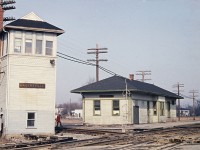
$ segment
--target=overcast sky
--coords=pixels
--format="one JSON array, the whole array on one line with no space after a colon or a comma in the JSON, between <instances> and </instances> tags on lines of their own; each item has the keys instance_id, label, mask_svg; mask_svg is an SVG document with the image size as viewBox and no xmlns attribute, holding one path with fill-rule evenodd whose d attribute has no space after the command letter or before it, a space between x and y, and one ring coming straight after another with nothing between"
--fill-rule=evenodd
<instances>
[{"instance_id":1,"label":"overcast sky","mask_svg":"<svg viewBox=\"0 0 200 150\"><path fill-rule=\"evenodd\" d=\"M16 10L6 12L4 16L12 16L18 19L33 11L35 13L44 20L64 30L64 34L58 37L58 51L83 60L93 59L95 55L87 55L87 48L94 48L98 43L100 47L108 47L108 54L100 54L100 58L108 59L108 62L101 62L100 65L124 77L128 77L130 73L136 74L137 70L151 70L152 75L145 77L153 79L148 82L171 91L177 90L171 87L178 82L184 84L183 94L187 96L192 95L188 92L194 89L200 91L200 0L55 0L16 0ZM57 85L56 102L59 103L69 102L70 97L72 101L78 101L82 96L70 93L70 91L85 84L91 79L95 79L95 67L84 65L58 58L57 61ZM100 80L112 76L100 70ZM187 98L181 103L186 104L193 101ZM140 76L135 75L135 79L140 79Z\"/></svg>"}]
</instances>

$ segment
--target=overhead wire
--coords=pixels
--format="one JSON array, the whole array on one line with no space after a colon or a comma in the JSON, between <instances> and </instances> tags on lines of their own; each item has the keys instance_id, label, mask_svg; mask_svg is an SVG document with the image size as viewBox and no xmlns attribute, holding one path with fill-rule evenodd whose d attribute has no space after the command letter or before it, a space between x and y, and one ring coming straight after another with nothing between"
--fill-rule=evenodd
<instances>
[{"instance_id":1,"label":"overhead wire","mask_svg":"<svg viewBox=\"0 0 200 150\"><path fill-rule=\"evenodd\" d=\"M187 96L183 94L179 94L185 98L192 99L194 99L190 96ZM200 99L196 99L194 100L200 102Z\"/></svg>"},{"instance_id":2,"label":"overhead wire","mask_svg":"<svg viewBox=\"0 0 200 150\"><path fill-rule=\"evenodd\" d=\"M95 64L91 63L87 61L82 60L68 55L60 52L57 52L57 56L64 59L78 63L86 65L94 66L98 66ZM99 69L103 70L103 71L108 73L112 75L118 75L116 73L99 65L98 64ZM62 55L64 56L61 56Z\"/></svg>"},{"instance_id":3,"label":"overhead wire","mask_svg":"<svg viewBox=\"0 0 200 150\"><path fill-rule=\"evenodd\" d=\"M65 35L61 37L63 38L61 39L57 42L61 43L62 47L62 49L66 49L68 51L72 51L74 53L78 54L79 56L83 55L82 56L84 55L85 57L85 55L84 51L79 50L82 49L87 49L88 45L87 45L83 43L82 44L80 40L73 39L75 38L67 37L67 39ZM114 59L108 60L116 66L116 63L118 67L115 69L119 69L118 72L121 72L121 68L120 70L119 67L123 67L123 69L130 70L130 68L126 66L129 66L127 65L122 65L122 63L117 63L119 62L118 59L120 58L117 58L112 55L111 57ZM68 47L67 49L65 48ZM67 45L66 43L67 41Z\"/></svg>"}]
</instances>

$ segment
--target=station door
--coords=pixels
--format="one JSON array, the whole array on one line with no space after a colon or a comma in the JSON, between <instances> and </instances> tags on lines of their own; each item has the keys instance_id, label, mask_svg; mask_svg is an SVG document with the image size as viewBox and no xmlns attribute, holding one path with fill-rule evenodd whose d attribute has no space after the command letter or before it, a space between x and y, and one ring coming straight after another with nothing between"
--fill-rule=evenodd
<instances>
[{"instance_id":1,"label":"station door","mask_svg":"<svg viewBox=\"0 0 200 150\"><path fill-rule=\"evenodd\" d=\"M133 115L134 119L133 117L133 123L135 124L139 124L139 106L133 106Z\"/></svg>"}]
</instances>

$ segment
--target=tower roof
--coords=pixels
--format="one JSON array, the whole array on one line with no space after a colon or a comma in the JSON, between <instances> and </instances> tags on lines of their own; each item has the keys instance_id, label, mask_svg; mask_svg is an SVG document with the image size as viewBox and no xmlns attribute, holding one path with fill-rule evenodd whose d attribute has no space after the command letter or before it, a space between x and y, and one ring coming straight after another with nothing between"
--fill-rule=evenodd
<instances>
[{"instance_id":1,"label":"tower roof","mask_svg":"<svg viewBox=\"0 0 200 150\"><path fill-rule=\"evenodd\" d=\"M17 30L34 31L50 33L57 33L55 34L59 35L65 32L61 29L49 23L48 23L35 14L35 13L32 12L28 14L23 17L12 22L6 25L5 28L7 30L13 29Z\"/></svg>"},{"instance_id":2,"label":"tower roof","mask_svg":"<svg viewBox=\"0 0 200 150\"><path fill-rule=\"evenodd\" d=\"M44 20L42 19L33 12L30 13L22 17L21 19L30 20L36 21L40 21L44 22Z\"/></svg>"}]
</instances>

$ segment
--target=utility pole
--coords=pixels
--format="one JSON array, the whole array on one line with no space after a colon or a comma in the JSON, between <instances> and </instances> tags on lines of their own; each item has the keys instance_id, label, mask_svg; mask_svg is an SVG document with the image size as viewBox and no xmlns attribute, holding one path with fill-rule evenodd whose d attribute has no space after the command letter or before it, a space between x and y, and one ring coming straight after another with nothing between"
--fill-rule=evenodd
<instances>
[{"instance_id":1,"label":"utility pole","mask_svg":"<svg viewBox=\"0 0 200 150\"><path fill-rule=\"evenodd\" d=\"M96 82L99 81L99 62L102 61L109 61L106 59L99 59L99 54L102 53L107 53L107 48L100 48L99 49L98 44L96 44L96 48L92 48L87 50L91 51L93 52L87 52L87 54L95 54L96 55L96 59L89 59L86 61L91 61L96 62Z\"/></svg>"},{"instance_id":2,"label":"utility pole","mask_svg":"<svg viewBox=\"0 0 200 150\"><path fill-rule=\"evenodd\" d=\"M4 11L8 10L15 9L15 6L10 5L12 6L8 6L11 4L17 3L13 0L9 0L5 1L4 0L0 0L0 27L1 31L3 27L3 22L5 21L9 21L16 20L12 17L4 17Z\"/></svg>"},{"instance_id":3,"label":"utility pole","mask_svg":"<svg viewBox=\"0 0 200 150\"><path fill-rule=\"evenodd\" d=\"M70 98L69 110L69 114L71 118L71 98Z\"/></svg>"},{"instance_id":4,"label":"utility pole","mask_svg":"<svg viewBox=\"0 0 200 150\"><path fill-rule=\"evenodd\" d=\"M193 105L193 120L195 120L195 97L196 97L198 96L194 94L199 92L198 91L193 89L194 90L192 90L188 93L192 93Z\"/></svg>"},{"instance_id":5,"label":"utility pole","mask_svg":"<svg viewBox=\"0 0 200 150\"><path fill-rule=\"evenodd\" d=\"M145 79L145 75L151 75L151 71L135 71L139 73L136 73L136 75L141 75L142 77L142 79L138 79L143 82L146 80L152 80L149 78L150 79Z\"/></svg>"},{"instance_id":6,"label":"utility pole","mask_svg":"<svg viewBox=\"0 0 200 150\"><path fill-rule=\"evenodd\" d=\"M2 53L2 44L3 46L2 42L4 41L2 41L3 31L2 33L3 27L3 22L8 21L16 20L12 17L4 17L4 11L8 10L15 9L15 6L9 6L10 4L14 4L15 2L14 0L10 0L4 1L5 0L0 0L0 57Z\"/></svg>"},{"instance_id":7,"label":"utility pole","mask_svg":"<svg viewBox=\"0 0 200 150\"><path fill-rule=\"evenodd\" d=\"M181 92L180 88L185 86L183 85L185 84L180 84L179 82L172 87L175 87L177 88L177 92L178 96L180 96L180 92ZM178 119L180 122L180 99L178 97Z\"/></svg>"}]
</instances>

